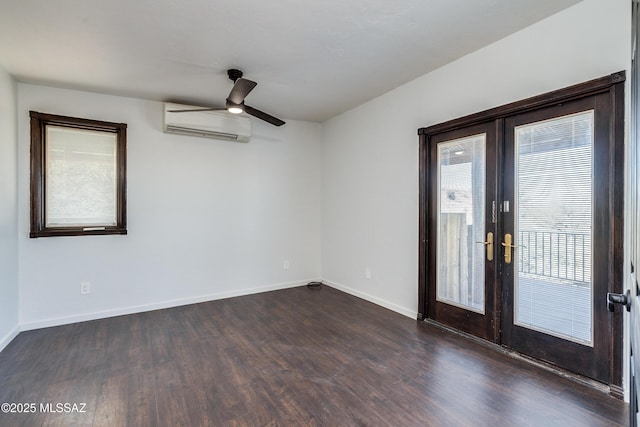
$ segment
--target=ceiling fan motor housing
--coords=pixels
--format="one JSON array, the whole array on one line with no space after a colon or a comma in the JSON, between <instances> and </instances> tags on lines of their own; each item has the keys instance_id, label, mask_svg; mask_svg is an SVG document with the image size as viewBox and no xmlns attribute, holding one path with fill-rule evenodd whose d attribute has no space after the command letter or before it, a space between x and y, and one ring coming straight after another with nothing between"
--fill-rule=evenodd
<instances>
[{"instance_id":1,"label":"ceiling fan motor housing","mask_svg":"<svg viewBox=\"0 0 640 427\"><path fill-rule=\"evenodd\" d=\"M228 69L227 72L229 79L230 79L235 82L237 82L235 81L243 76L243 72L237 69Z\"/></svg>"}]
</instances>

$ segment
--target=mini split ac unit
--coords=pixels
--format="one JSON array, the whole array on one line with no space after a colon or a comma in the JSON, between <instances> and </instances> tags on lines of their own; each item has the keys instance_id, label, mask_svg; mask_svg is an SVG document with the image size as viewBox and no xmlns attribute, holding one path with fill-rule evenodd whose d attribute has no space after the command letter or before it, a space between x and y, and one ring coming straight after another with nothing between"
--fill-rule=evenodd
<instances>
[{"instance_id":1,"label":"mini split ac unit","mask_svg":"<svg viewBox=\"0 0 640 427\"><path fill-rule=\"evenodd\" d=\"M223 111L202 111L172 112L169 110L182 110L204 108L186 105L170 103L164 103L164 115L163 132L170 133L201 137L241 142L249 142L251 135L251 123L248 117Z\"/></svg>"}]
</instances>

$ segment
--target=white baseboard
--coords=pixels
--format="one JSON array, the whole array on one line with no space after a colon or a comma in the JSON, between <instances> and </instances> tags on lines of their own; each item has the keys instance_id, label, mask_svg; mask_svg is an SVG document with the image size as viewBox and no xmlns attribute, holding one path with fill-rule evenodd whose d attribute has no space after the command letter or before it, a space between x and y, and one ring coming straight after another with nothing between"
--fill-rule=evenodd
<instances>
[{"instance_id":1,"label":"white baseboard","mask_svg":"<svg viewBox=\"0 0 640 427\"><path fill-rule=\"evenodd\" d=\"M363 299L386 308L403 315L413 319L417 319L417 312L404 307L399 306L395 304L385 300L360 291L354 289L338 283L323 279L322 283L326 285Z\"/></svg>"},{"instance_id":2,"label":"white baseboard","mask_svg":"<svg viewBox=\"0 0 640 427\"><path fill-rule=\"evenodd\" d=\"M20 326L16 325L15 327L4 336L0 338L0 351L1 351L18 335L21 330Z\"/></svg>"},{"instance_id":3,"label":"white baseboard","mask_svg":"<svg viewBox=\"0 0 640 427\"><path fill-rule=\"evenodd\" d=\"M320 279L314 278L310 279L269 285L253 288L209 294L200 296L174 300L164 301L149 304L134 306L70 316L46 319L22 323L19 328L20 331L25 331L86 321L150 311L204 302L277 290L301 286L311 281L317 281Z\"/></svg>"}]
</instances>

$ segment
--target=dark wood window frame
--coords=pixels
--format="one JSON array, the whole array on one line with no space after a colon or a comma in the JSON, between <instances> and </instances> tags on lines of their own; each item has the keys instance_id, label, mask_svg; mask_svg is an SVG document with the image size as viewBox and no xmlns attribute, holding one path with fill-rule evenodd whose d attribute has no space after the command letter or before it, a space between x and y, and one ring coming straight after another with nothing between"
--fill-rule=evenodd
<instances>
[{"instance_id":1,"label":"dark wood window frame","mask_svg":"<svg viewBox=\"0 0 640 427\"><path fill-rule=\"evenodd\" d=\"M31 201L31 222L30 237L70 236L93 235L127 234L126 221L126 133L127 125L123 123L116 123L42 113L30 111L31 139ZM116 224L112 226L100 226L94 227L89 224L80 226L47 227L46 222L46 134L46 130L48 126L112 133L116 135Z\"/></svg>"},{"instance_id":2,"label":"dark wood window frame","mask_svg":"<svg viewBox=\"0 0 640 427\"><path fill-rule=\"evenodd\" d=\"M418 281L418 320L426 320L428 316L428 294L432 272L428 271L429 241L428 215L431 208L429 204L430 178L430 142L432 136L457 129L492 121L498 123L507 117L567 102L602 93L610 93L612 120L610 138L611 156L613 181L616 188L624 188L624 144L614 141L624 141L624 85L626 78L625 70L616 73L572 86L438 124L418 129L419 141L419 222ZM614 217L613 226L610 231L612 238L611 262L612 292L621 293L623 289L623 223L624 199L623 192L615 192L609 195ZM623 325L623 311L616 308L611 325L611 370L610 381L611 393L617 396L622 395Z\"/></svg>"}]
</instances>

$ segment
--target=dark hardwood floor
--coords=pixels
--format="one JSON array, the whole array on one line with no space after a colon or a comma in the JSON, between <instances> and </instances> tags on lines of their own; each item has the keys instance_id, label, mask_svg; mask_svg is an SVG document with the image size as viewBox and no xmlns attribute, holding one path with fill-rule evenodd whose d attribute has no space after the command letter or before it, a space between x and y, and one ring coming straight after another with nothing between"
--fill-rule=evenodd
<instances>
[{"instance_id":1,"label":"dark hardwood floor","mask_svg":"<svg viewBox=\"0 0 640 427\"><path fill-rule=\"evenodd\" d=\"M604 426L625 425L627 414L626 404L608 395L430 325L416 321L325 286L317 290L302 287L21 333L0 355L0 402L36 403L37 413L0 413L0 426L79 425L122 426L246 426L307 425L342 426ZM86 403L85 413L41 412L39 404Z\"/></svg>"}]
</instances>

